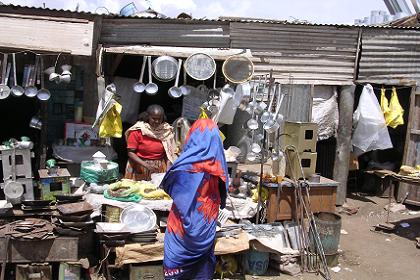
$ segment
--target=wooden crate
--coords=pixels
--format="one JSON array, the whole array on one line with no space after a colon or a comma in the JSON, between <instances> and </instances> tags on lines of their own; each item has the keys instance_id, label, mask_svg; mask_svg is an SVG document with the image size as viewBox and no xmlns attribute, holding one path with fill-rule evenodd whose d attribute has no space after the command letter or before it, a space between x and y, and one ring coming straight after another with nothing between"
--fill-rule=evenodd
<instances>
[{"instance_id":1,"label":"wooden crate","mask_svg":"<svg viewBox=\"0 0 420 280\"><path fill-rule=\"evenodd\" d=\"M130 275L129 279L132 280L162 280L164 279L163 270L163 266L161 265L140 265L138 266L130 265Z\"/></svg>"},{"instance_id":2,"label":"wooden crate","mask_svg":"<svg viewBox=\"0 0 420 280\"><path fill-rule=\"evenodd\" d=\"M52 280L52 269L51 265L45 264L33 264L29 265L17 265L16 268L16 280Z\"/></svg>"},{"instance_id":3,"label":"wooden crate","mask_svg":"<svg viewBox=\"0 0 420 280\"><path fill-rule=\"evenodd\" d=\"M280 188L269 187L269 195L267 217L269 223L276 221L289 220L295 218L295 214L296 206L295 202L294 187L290 186L284 186ZM310 192L309 191L311 208L312 212L335 212L336 194L338 183L323 177L321 177L321 183L311 183Z\"/></svg>"},{"instance_id":4,"label":"wooden crate","mask_svg":"<svg viewBox=\"0 0 420 280\"><path fill-rule=\"evenodd\" d=\"M59 237L51 240L33 240L29 241L23 240L10 240L9 249L8 261L12 263L44 262L74 262L78 261L78 237ZM6 246L6 242L5 238L0 238L0 252L5 252ZM5 255L0 253L0 263L4 260Z\"/></svg>"}]
</instances>

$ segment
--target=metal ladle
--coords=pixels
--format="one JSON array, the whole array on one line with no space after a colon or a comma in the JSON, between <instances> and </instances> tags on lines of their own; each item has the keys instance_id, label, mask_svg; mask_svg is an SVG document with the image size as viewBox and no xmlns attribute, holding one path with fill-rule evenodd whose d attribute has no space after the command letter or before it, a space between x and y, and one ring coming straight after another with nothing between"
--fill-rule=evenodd
<instances>
[{"instance_id":1,"label":"metal ladle","mask_svg":"<svg viewBox=\"0 0 420 280\"><path fill-rule=\"evenodd\" d=\"M10 72L10 69L7 63L8 54L4 54L3 62L2 67L3 65L2 72L2 82L0 85L0 99L4 99L8 97L10 94L10 89L7 85L9 73L8 72L8 68Z\"/></svg>"},{"instance_id":2,"label":"metal ladle","mask_svg":"<svg viewBox=\"0 0 420 280\"><path fill-rule=\"evenodd\" d=\"M38 90L36 87L37 86L34 86L36 78L36 72L38 68L39 64L39 58L37 55L35 61L35 67L32 69L33 68L29 68L32 70L29 75L29 84L25 89L25 95L29 97L33 97L37 96Z\"/></svg>"},{"instance_id":3,"label":"metal ladle","mask_svg":"<svg viewBox=\"0 0 420 280\"><path fill-rule=\"evenodd\" d=\"M185 96L190 94L191 93L191 89L187 86L187 74L185 70L183 73L183 84L180 88L182 92L183 95Z\"/></svg>"},{"instance_id":4,"label":"metal ladle","mask_svg":"<svg viewBox=\"0 0 420 280\"><path fill-rule=\"evenodd\" d=\"M251 130L255 130L259 128L258 120L254 119L255 115L255 111L254 109L251 117L252 118L247 121L247 127Z\"/></svg>"},{"instance_id":5,"label":"metal ladle","mask_svg":"<svg viewBox=\"0 0 420 280\"><path fill-rule=\"evenodd\" d=\"M280 125L279 121L283 120L283 116L281 115L280 117L279 112L280 108L283 100L284 99L284 95L281 95L280 97L277 105L275 114L271 116L263 126L263 129L267 131L267 133L272 133L278 130L280 126Z\"/></svg>"},{"instance_id":6,"label":"metal ladle","mask_svg":"<svg viewBox=\"0 0 420 280\"><path fill-rule=\"evenodd\" d=\"M266 123L272 114L272 109L274 98L280 92L279 90L280 86L278 83L275 88L274 94L271 97L270 103L266 111L264 111L260 118L260 119L262 123Z\"/></svg>"},{"instance_id":7,"label":"metal ladle","mask_svg":"<svg viewBox=\"0 0 420 280\"><path fill-rule=\"evenodd\" d=\"M143 79L146 63L146 57L143 57L143 60L140 74L138 82L136 82L133 86L133 91L136 93L142 93L144 92L146 87L144 83L143 84Z\"/></svg>"},{"instance_id":8,"label":"metal ladle","mask_svg":"<svg viewBox=\"0 0 420 280\"><path fill-rule=\"evenodd\" d=\"M49 100L51 96L51 92L46 88L45 89L44 80L44 76L42 76L41 79L41 88L37 93L37 98L41 101L47 101ZM44 64L43 59L41 56L40 61L41 69L44 69Z\"/></svg>"},{"instance_id":9,"label":"metal ladle","mask_svg":"<svg viewBox=\"0 0 420 280\"><path fill-rule=\"evenodd\" d=\"M148 72L149 79L148 83L145 88L145 90L148 95L156 95L158 91L158 87L154 82L153 84L152 77L152 73L151 60L151 56L148 56Z\"/></svg>"},{"instance_id":10,"label":"metal ladle","mask_svg":"<svg viewBox=\"0 0 420 280\"><path fill-rule=\"evenodd\" d=\"M12 95L17 96L21 96L24 94L24 90L22 86L17 85L16 65L16 60L15 53L13 53L12 56L13 72L13 76L14 84L11 90Z\"/></svg>"},{"instance_id":11,"label":"metal ladle","mask_svg":"<svg viewBox=\"0 0 420 280\"><path fill-rule=\"evenodd\" d=\"M176 77L175 84L174 86L170 88L168 92L170 97L174 98L178 98L182 96L183 95L182 91L178 86L179 82L179 78L182 64L182 60L180 59L178 59L178 66L177 73Z\"/></svg>"}]
</instances>

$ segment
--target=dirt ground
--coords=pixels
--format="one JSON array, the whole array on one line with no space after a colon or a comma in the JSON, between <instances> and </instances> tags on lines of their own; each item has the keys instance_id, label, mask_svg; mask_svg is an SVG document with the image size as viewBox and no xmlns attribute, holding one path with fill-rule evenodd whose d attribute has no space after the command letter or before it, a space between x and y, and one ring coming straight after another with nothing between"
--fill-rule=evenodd
<instances>
[{"instance_id":1,"label":"dirt ground","mask_svg":"<svg viewBox=\"0 0 420 280\"><path fill-rule=\"evenodd\" d=\"M339 272L330 271L332 279L343 280L367 280L371 279L392 280L400 279L409 280L420 280L420 250L415 247L415 238L420 235L420 208L411 208L403 213L391 213L390 217L390 221L397 225L394 232L390 234L372 231L374 225L385 221L386 217L386 212L383 207L388 203L388 199L373 197L351 196L347 201L347 205L360 208L357 214L350 216L346 214L342 214L342 228L349 234L341 234L340 239L340 245ZM275 276L275 272L271 271L272 276L259 277L246 275L246 279L301 279L305 280L320 279L324 279L319 275L307 273L300 276L293 277L285 275ZM409 227L403 228L400 223L408 223Z\"/></svg>"}]
</instances>

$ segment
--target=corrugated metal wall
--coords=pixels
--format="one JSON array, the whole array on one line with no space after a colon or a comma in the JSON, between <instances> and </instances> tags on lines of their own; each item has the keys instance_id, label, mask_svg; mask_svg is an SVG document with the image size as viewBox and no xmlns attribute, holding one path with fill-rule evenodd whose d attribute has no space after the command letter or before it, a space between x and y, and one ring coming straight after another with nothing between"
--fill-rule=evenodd
<instances>
[{"instance_id":1,"label":"corrugated metal wall","mask_svg":"<svg viewBox=\"0 0 420 280\"><path fill-rule=\"evenodd\" d=\"M235 22L231 22L230 26L231 42L231 48L250 48L255 59L256 73L267 73L273 68L275 78L282 80L286 83L289 79L289 73L293 76L295 84L318 84L333 85L352 84L358 38L358 27L314 26L301 25Z\"/></svg>"},{"instance_id":2,"label":"corrugated metal wall","mask_svg":"<svg viewBox=\"0 0 420 280\"><path fill-rule=\"evenodd\" d=\"M105 44L124 45L143 45L171 46L186 47L206 47L229 48L229 22L203 21L160 20L150 19L119 19L104 19L102 24L101 43Z\"/></svg>"},{"instance_id":3,"label":"corrugated metal wall","mask_svg":"<svg viewBox=\"0 0 420 280\"><path fill-rule=\"evenodd\" d=\"M420 31L416 30L390 29L384 29L364 29L362 35L362 47L358 78L359 81L375 82L380 83L393 83L395 84L409 82L415 80L420 81Z\"/></svg>"}]
</instances>

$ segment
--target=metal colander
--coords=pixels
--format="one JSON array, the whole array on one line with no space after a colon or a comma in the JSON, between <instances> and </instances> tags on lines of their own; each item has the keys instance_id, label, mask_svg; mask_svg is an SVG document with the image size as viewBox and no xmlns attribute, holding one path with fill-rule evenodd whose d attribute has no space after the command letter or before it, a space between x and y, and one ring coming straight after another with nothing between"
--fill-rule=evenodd
<instances>
[{"instance_id":1,"label":"metal colander","mask_svg":"<svg viewBox=\"0 0 420 280\"><path fill-rule=\"evenodd\" d=\"M224 75L227 80L233 83L240 84L248 81L252 78L254 71L254 66L251 60L244 56L236 55L232 56L225 60L222 67L222 71Z\"/></svg>"},{"instance_id":2,"label":"metal colander","mask_svg":"<svg viewBox=\"0 0 420 280\"><path fill-rule=\"evenodd\" d=\"M197 80L206 80L210 78L214 73L216 68L216 64L213 58L207 54L201 53L196 53L188 57L184 64L185 70L189 76Z\"/></svg>"},{"instance_id":3,"label":"metal colander","mask_svg":"<svg viewBox=\"0 0 420 280\"><path fill-rule=\"evenodd\" d=\"M161 56L154 60L152 65L153 69L152 73L155 78L161 81L165 82L170 81L174 79L176 75L178 66L178 63L176 59L170 56Z\"/></svg>"}]
</instances>

